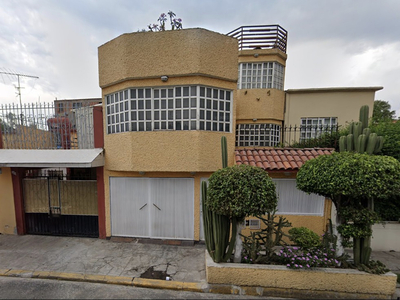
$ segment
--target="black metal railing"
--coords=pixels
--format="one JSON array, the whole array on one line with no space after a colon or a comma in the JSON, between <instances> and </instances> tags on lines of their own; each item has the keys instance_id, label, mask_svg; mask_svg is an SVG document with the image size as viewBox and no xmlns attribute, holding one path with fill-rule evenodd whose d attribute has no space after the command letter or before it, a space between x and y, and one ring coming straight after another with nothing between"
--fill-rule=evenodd
<instances>
[{"instance_id":1,"label":"black metal railing","mask_svg":"<svg viewBox=\"0 0 400 300\"><path fill-rule=\"evenodd\" d=\"M285 147L302 148L312 148L316 147L321 148L333 148L338 149L339 145L340 131L340 125L298 125L292 126L288 125L281 128L281 134L282 142L281 146Z\"/></svg>"},{"instance_id":2,"label":"black metal railing","mask_svg":"<svg viewBox=\"0 0 400 300\"><path fill-rule=\"evenodd\" d=\"M287 38L288 34L285 29L278 25L256 25L252 26L242 26L228 33L227 35L238 39L239 46L239 50L254 49L268 49L277 48L286 53L287 45Z\"/></svg>"}]
</instances>

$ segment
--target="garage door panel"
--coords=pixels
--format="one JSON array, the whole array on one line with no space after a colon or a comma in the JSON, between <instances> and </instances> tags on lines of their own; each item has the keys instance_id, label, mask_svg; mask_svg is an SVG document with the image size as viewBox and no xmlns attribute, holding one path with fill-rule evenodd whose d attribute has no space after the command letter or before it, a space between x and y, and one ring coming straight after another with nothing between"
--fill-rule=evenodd
<instances>
[{"instance_id":1,"label":"garage door panel","mask_svg":"<svg viewBox=\"0 0 400 300\"><path fill-rule=\"evenodd\" d=\"M112 234L122 236L136 236L158 238L183 239L194 239L194 180L191 178L110 178L111 211L112 223Z\"/></svg>"},{"instance_id":2,"label":"garage door panel","mask_svg":"<svg viewBox=\"0 0 400 300\"><path fill-rule=\"evenodd\" d=\"M112 178L110 180L111 211L111 227L112 235L117 236L126 236L149 237L149 221L148 216L149 212L148 197L149 183L147 178Z\"/></svg>"}]
</instances>

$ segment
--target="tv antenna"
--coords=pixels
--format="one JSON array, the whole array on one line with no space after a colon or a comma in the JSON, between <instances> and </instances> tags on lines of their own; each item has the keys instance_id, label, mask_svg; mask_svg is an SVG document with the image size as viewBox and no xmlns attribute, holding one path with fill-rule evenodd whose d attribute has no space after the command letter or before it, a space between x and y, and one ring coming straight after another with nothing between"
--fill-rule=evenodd
<instances>
[{"instance_id":1,"label":"tv antenna","mask_svg":"<svg viewBox=\"0 0 400 300\"><path fill-rule=\"evenodd\" d=\"M19 96L20 108L22 112L22 107L21 90L20 81L20 77L27 77L32 78L39 79L39 77L30 75L16 73L10 72L6 72L0 71L0 74L10 75L17 76L18 84L19 85L15 87L17 90L17 95ZM21 112L21 125L23 125L23 115Z\"/></svg>"},{"instance_id":2,"label":"tv antenna","mask_svg":"<svg viewBox=\"0 0 400 300\"><path fill-rule=\"evenodd\" d=\"M19 100L21 108L22 108L21 90L22 87L20 85L20 77L27 77L32 78L39 79L39 77L30 75L16 73L8 72L4 72L0 71L0 74L11 75L17 76L18 84L19 85L15 87L17 90L17 95L19 96Z\"/></svg>"}]
</instances>

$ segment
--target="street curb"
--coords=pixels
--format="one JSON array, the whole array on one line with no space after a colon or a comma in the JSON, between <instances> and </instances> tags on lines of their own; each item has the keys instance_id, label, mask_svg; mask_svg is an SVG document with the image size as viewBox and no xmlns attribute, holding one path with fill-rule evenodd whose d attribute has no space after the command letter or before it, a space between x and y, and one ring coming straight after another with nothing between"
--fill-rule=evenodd
<instances>
[{"instance_id":1,"label":"street curb","mask_svg":"<svg viewBox=\"0 0 400 300\"><path fill-rule=\"evenodd\" d=\"M174 281L168 281L152 279L139 278L123 276L98 275L74 273L47 271L18 270L10 269L0 269L0 276L9 277L30 278L73 281L109 284L113 284L146 288L161 289L166 289L182 291L199 292L203 293L208 291L207 284L203 283Z\"/></svg>"}]
</instances>

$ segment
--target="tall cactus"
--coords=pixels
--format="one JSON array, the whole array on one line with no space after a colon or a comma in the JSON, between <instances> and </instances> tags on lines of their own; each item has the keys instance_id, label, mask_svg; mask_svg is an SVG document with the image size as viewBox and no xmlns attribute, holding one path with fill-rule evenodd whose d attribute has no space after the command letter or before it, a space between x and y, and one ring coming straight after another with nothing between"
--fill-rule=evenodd
<instances>
[{"instance_id":1,"label":"tall cactus","mask_svg":"<svg viewBox=\"0 0 400 300\"><path fill-rule=\"evenodd\" d=\"M382 149L384 140L382 136L378 136L374 133L370 133L370 129L368 127L368 121L369 107L365 105L360 108L359 122L352 122L349 127L349 134L346 136L341 136L339 140L339 152L352 151L360 153L376 154Z\"/></svg>"},{"instance_id":2,"label":"tall cactus","mask_svg":"<svg viewBox=\"0 0 400 300\"><path fill-rule=\"evenodd\" d=\"M218 263L221 262L225 262L231 257L236 237L236 219L232 219L232 233L230 236L230 218L227 216L218 214L212 211L206 206L207 188L207 183L203 181L201 186L202 192L202 200L203 220L204 236L207 250L213 260ZM223 168L228 167L228 157L226 136L221 137L222 164Z\"/></svg>"},{"instance_id":3,"label":"tall cactus","mask_svg":"<svg viewBox=\"0 0 400 300\"><path fill-rule=\"evenodd\" d=\"M369 107L367 105L360 107L359 122L352 122L349 127L349 134L346 136L341 136L339 140L339 152L350 151L361 153L375 154L381 151L383 146L384 138L375 133L371 133L368 127L368 123ZM370 248L371 237L366 237L360 238L353 238L353 256L355 265L364 264L368 264L371 253L371 246ZM368 207L373 210L373 199L368 199Z\"/></svg>"}]
</instances>

